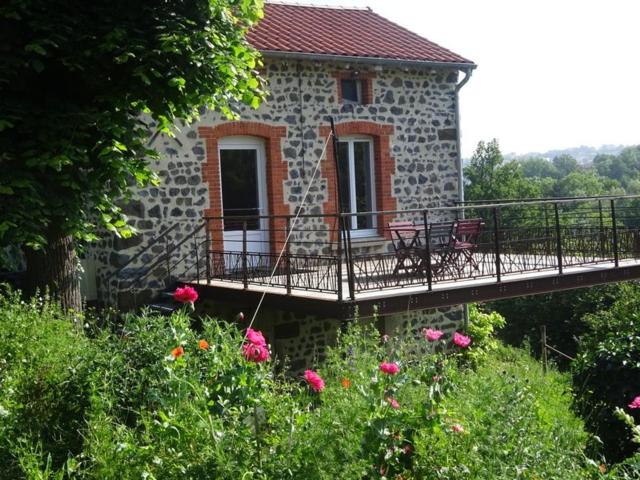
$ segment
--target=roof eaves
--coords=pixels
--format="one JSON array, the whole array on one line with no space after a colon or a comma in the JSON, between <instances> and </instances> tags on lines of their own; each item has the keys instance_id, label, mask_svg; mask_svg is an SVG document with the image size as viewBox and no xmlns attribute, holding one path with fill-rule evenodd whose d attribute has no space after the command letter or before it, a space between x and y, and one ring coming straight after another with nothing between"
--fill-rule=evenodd
<instances>
[{"instance_id":1,"label":"roof eaves","mask_svg":"<svg viewBox=\"0 0 640 480\"><path fill-rule=\"evenodd\" d=\"M400 67L422 67L440 69L474 70L477 66L474 62L447 62L407 59L400 59L381 57L353 56L329 54L324 54L270 50L259 50L264 56L274 58L305 60L332 61L342 61L352 63L356 63L393 66Z\"/></svg>"}]
</instances>

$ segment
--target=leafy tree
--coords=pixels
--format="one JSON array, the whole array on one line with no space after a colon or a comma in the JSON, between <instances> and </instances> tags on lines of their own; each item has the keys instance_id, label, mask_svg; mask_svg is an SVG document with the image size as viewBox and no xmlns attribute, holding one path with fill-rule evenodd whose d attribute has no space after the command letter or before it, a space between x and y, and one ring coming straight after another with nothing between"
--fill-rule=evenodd
<instances>
[{"instance_id":1,"label":"leafy tree","mask_svg":"<svg viewBox=\"0 0 640 480\"><path fill-rule=\"evenodd\" d=\"M610 194L624 194L624 191L617 181L599 176L596 172L592 171L576 170L558 180L554 188L554 196L559 197L571 197L594 196Z\"/></svg>"},{"instance_id":2,"label":"leafy tree","mask_svg":"<svg viewBox=\"0 0 640 480\"><path fill-rule=\"evenodd\" d=\"M209 106L232 116L236 101L257 107L263 97L262 82L255 72L260 56L245 41L246 30L262 16L262 0L200 0L171 2L106 0L83 2L76 0L8 0L0 6L0 167L0 245L22 244L27 261L28 281L31 288L49 286L65 306L80 310L76 249L79 242L95 240L99 226L124 237L132 233L116 199L126 198L132 185L143 186L157 181L146 160L156 154L146 146L153 129L169 133L176 119L195 120L200 107Z\"/></svg>"},{"instance_id":3,"label":"leafy tree","mask_svg":"<svg viewBox=\"0 0 640 480\"><path fill-rule=\"evenodd\" d=\"M538 197L542 193L539 185L525 178L521 165L514 161L505 163L497 141L495 138L487 143L480 141L472 157L469 165L465 168L464 173L466 183L465 196L468 200L490 200Z\"/></svg>"},{"instance_id":4,"label":"leafy tree","mask_svg":"<svg viewBox=\"0 0 640 480\"><path fill-rule=\"evenodd\" d=\"M558 156L553 159L553 164L556 168L561 176L563 177L579 169L578 161L570 155L563 154Z\"/></svg>"},{"instance_id":5,"label":"leafy tree","mask_svg":"<svg viewBox=\"0 0 640 480\"><path fill-rule=\"evenodd\" d=\"M532 157L521 160L519 160L524 176L528 178L551 178L555 179L560 177L560 173L557 167L551 162L543 158Z\"/></svg>"}]
</instances>

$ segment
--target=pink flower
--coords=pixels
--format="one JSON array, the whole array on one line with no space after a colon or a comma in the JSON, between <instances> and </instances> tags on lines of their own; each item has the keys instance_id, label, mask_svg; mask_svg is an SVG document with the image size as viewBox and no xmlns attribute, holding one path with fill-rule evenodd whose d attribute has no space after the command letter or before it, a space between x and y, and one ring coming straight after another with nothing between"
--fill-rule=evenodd
<instances>
[{"instance_id":1,"label":"pink flower","mask_svg":"<svg viewBox=\"0 0 640 480\"><path fill-rule=\"evenodd\" d=\"M387 397L386 400L393 409L399 409L400 407L400 405L397 400L391 397Z\"/></svg>"},{"instance_id":2,"label":"pink flower","mask_svg":"<svg viewBox=\"0 0 640 480\"><path fill-rule=\"evenodd\" d=\"M386 334L381 337L383 343L387 343L389 341L390 337L388 334Z\"/></svg>"},{"instance_id":3,"label":"pink flower","mask_svg":"<svg viewBox=\"0 0 640 480\"><path fill-rule=\"evenodd\" d=\"M258 345L250 343L245 343L242 348L245 359L252 362L259 363L267 361L270 357L268 349L265 345Z\"/></svg>"},{"instance_id":4,"label":"pink flower","mask_svg":"<svg viewBox=\"0 0 640 480\"><path fill-rule=\"evenodd\" d=\"M434 342L438 340L442 337L444 333L442 331L429 328L427 329L423 329L423 334L425 339L430 342Z\"/></svg>"},{"instance_id":5,"label":"pink flower","mask_svg":"<svg viewBox=\"0 0 640 480\"><path fill-rule=\"evenodd\" d=\"M192 307L194 303L198 298L198 292L193 288L189 286L183 286L182 288L178 287L175 291L173 296L174 300L184 304L189 303Z\"/></svg>"},{"instance_id":6,"label":"pink flower","mask_svg":"<svg viewBox=\"0 0 640 480\"><path fill-rule=\"evenodd\" d=\"M379 370L386 374L390 375L394 375L398 373L400 369L398 365L395 363L390 363L384 362L379 365Z\"/></svg>"},{"instance_id":7,"label":"pink flower","mask_svg":"<svg viewBox=\"0 0 640 480\"><path fill-rule=\"evenodd\" d=\"M443 378L439 375L435 375L432 377L432 381L437 383L438 382Z\"/></svg>"},{"instance_id":8,"label":"pink flower","mask_svg":"<svg viewBox=\"0 0 640 480\"><path fill-rule=\"evenodd\" d=\"M306 370L304 373L304 377L307 383L309 384L310 388L316 392L321 392L325 387L325 383L323 379L315 372L311 370Z\"/></svg>"},{"instance_id":9,"label":"pink flower","mask_svg":"<svg viewBox=\"0 0 640 480\"><path fill-rule=\"evenodd\" d=\"M640 395L638 396L636 396L633 400L628 406L631 409L640 409Z\"/></svg>"},{"instance_id":10,"label":"pink flower","mask_svg":"<svg viewBox=\"0 0 640 480\"><path fill-rule=\"evenodd\" d=\"M465 348L469 346L471 342L471 338L462 334L455 332L453 336L453 343L457 346L461 348Z\"/></svg>"},{"instance_id":11,"label":"pink flower","mask_svg":"<svg viewBox=\"0 0 640 480\"><path fill-rule=\"evenodd\" d=\"M456 433L460 433L464 432L464 428L462 425L458 424L454 424L451 426L451 430Z\"/></svg>"},{"instance_id":12,"label":"pink flower","mask_svg":"<svg viewBox=\"0 0 640 480\"><path fill-rule=\"evenodd\" d=\"M252 344L259 346L266 346L266 341L262 333L249 327L246 333L246 339Z\"/></svg>"}]
</instances>

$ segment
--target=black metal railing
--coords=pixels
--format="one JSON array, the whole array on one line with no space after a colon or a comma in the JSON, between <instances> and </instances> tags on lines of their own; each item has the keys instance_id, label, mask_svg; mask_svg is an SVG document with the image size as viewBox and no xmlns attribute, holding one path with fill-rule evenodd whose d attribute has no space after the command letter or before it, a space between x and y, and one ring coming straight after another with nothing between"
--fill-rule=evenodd
<instances>
[{"instance_id":1,"label":"black metal railing","mask_svg":"<svg viewBox=\"0 0 640 480\"><path fill-rule=\"evenodd\" d=\"M233 282L246 289L252 286L270 286L288 292L302 290L335 294L338 299L354 298L357 293L384 289L423 286L431 290L439 284L490 277L501 283L509 275L548 271L564 274L569 268L607 263L614 269L624 261L640 258L640 196L619 196L497 202L477 202L450 207L357 213L361 217L368 217L366 224L374 227L366 231L341 229L355 214L314 214L302 212L298 215L208 217L197 231L204 239L196 243L195 249L204 260L195 262L198 269L194 278L201 282ZM482 231L468 243L465 238L455 238L455 228L450 242L443 240L441 231L435 232L433 225L456 225L462 218L482 220ZM415 227L415 237L410 247L400 245L389 223L410 220Z\"/></svg>"}]
</instances>

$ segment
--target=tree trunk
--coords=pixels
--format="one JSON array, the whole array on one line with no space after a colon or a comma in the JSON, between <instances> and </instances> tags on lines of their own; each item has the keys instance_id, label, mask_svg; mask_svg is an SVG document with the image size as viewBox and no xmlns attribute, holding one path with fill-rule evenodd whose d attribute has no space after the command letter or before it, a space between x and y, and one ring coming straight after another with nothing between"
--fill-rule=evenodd
<instances>
[{"instance_id":1,"label":"tree trunk","mask_svg":"<svg viewBox=\"0 0 640 480\"><path fill-rule=\"evenodd\" d=\"M31 296L38 291L42 294L46 291L53 298L59 301L63 309L68 312L72 311L78 313L82 312L82 301L80 292L79 271L79 263L72 236L50 231L47 236L47 245L40 249L36 250L26 247L24 249L27 267L26 277L26 293Z\"/></svg>"}]
</instances>

